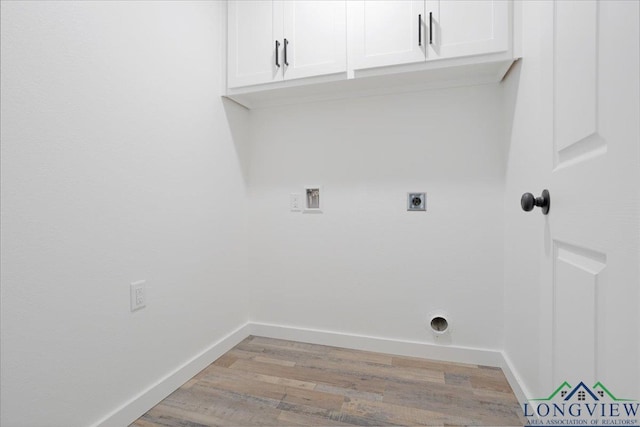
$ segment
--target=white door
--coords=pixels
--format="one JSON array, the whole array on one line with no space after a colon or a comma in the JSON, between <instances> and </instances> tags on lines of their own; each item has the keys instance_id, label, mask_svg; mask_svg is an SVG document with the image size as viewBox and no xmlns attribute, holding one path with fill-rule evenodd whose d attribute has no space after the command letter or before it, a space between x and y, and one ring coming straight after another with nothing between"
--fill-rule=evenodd
<instances>
[{"instance_id":1,"label":"white door","mask_svg":"<svg viewBox=\"0 0 640 427\"><path fill-rule=\"evenodd\" d=\"M427 18L432 26L430 34L431 38L430 47L437 53L430 58L446 58L482 54L505 51L509 49L509 2L505 0L426 0L426 7Z\"/></svg>"},{"instance_id":2,"label":"white door","mask_svg":"<svg viewBox=\"0 0 640 427\"><path fill-rule=\"evenodd\" d=\"M317 1L290 1L284 2L284 50L283 55L285 80L336 73L346 72L346 1Z\"/></svg>"},{"instance_id":3,"label":"white door","mask_svg":"<svg viewBox=\"0 0 640 427\"><path fill-rule=\"evenodd\" d=\"M350 69L360 69L425 61L425 37L426 33L424 1L402 1L398 0L384 1L359 1L347 1L349 24L349 53Z\"/></svg>"},{"instance_id":4,"label":"white door","mask_svg":"<svg viewBox=\"0 0 640 427\"><path fill-rule=\"evenodd\" d=\"M542 281L544 289L542 303L543 366L549 390L567 380L572 385L582 380L590 387L600 380L620 397L638 398L640 371L639 337L640 331L639 300L640 178L640 66L639 1L558 1L549 5L541 26L542 38L547 49L549 93L545 95L548 115L541 118L540 126L549 126L549 141L540 141L550 147L554 165L548 177L540 177L551 193L551 205L544 230L545 235L547 279ZM527 215L541 215L538 208Z\"/></svg>"},{"instance_id":5,"label":"white door","mask_svg":"<svg viewBox=\"0 0 640 427\"><path fill-rule=\"evenodd\" d=\"M282 2L269 0L230 0L228 4L228 39L227 84L229 88L253 85L282 80L282 45L276 52L276 43L282 44ZM280 64L279 68L276 62Z\"/></svg>"}]
</instances>

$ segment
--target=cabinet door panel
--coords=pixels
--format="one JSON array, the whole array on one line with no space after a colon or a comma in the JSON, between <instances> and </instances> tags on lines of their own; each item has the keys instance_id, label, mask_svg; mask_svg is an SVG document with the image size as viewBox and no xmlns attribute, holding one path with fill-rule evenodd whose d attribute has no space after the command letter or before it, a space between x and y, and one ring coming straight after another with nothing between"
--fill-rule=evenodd
<instances>
[{"instance_id":1,"label":"cabinet door panel","mask_svg":"<svg viewBox=\"0 0 640 427\"><path fill-rule=\"evenodd\" d=\"M433 43L431 47L435 53L432 58L445 58L481 54L504 51L508 50L508 21L509 3L504 0L427 0L427 13L433 12Z\"/></svg>"},{"instance_id":2,"label":"cabinet door panel","mask_svg":"<svg viewBox=\"0 0 640 427\"><path fill-rule=\"evenodd\" d=\"M282 67L278 68L275 64L275 41L279 40L282 44L282 15L281 2L264 0L240 0L228 2L228 87L232 88L272 82L282 79Z\"/></svg>"},{"instance_id":3,"label":"cabinet door panel","mask_svg":"<svg viewBox=\"0 0 640 427\"><path fill-rule=\"evenodd\" d=\"M425 61L425 18L423 1L377 1L348 1L348 8L350 39L350 55L349 59L353 69L357 69L402 64ZM419 31L418 18L420 14L422 20L421 31Z\"/></svg>"},{"instance_id":4,"label":"cabinet door panel","mask_svg":"<svg viewBox=\"0 0 640 427\"><path fill-rule=\"evenodd\" d=\"M284 79L300 78L342 72L346 72L346 1L324 1L292 1L284 2L284 36L287 40L287 60L289 65L284 67Z\"/></svg>"}]
</instances>

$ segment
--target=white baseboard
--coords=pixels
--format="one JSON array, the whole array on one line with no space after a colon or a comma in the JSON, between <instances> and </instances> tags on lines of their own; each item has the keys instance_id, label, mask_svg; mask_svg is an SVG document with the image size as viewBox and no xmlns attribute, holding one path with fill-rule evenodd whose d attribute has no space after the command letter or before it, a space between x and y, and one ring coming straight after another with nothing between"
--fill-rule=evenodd
<instances>
[{"instance_id":1,"label":"white baseboard","mask_svg":"<svg viewBox=\"0 0 640 427\"><path fill-rule=\"evenodd\" d=\"M170 373L94 424L92 427L122 427L130 424L202 370L236 345L249 335L249 323L243 325L216 342L206 349Z\"/></svg>"},{"instance_id":2,"label":"white baseboard","mask_svg":"<svg viewBox=\"0 0 640 427\"><path fill-rule=\"evenodd\" d=\"M528 402L528 396L531 396L529 389L525 385L517 371L513 365L510 359L507 354L503 352L502 355L503 363L501 367L516 397L520 403Z\"/></svg>"},{"instance_id":3,"label":"white baseboard","mask_svg":"<svg viewBox=\"0 0 640 427\"><path fill-rule=\"evenodd\" d=\"M526 401L526 389L520 386L519 378L510 361L501 351L488 349L444 345L371 336L305 328L274 324L249 322L227 335L193 358L97 422L91 427L122 427L130 424L218 358L247 337L251 335L282 339L361 350L461 363L498 367L502 369L520 403Z\"/></svg>"},{"instance_id":4,"label":"white baseboard","mask_svg":"<svg viewBox=\"0 0 640 427\"><path fill-rule=\"evenodd\" d=\"M436 345L431 343L403 340L355 334L349 334L332 331L292 327L292 326L262 323L250 323L250 330L252 335L291 340L361 350L424 358L443 361L500 367L504 364L501 351L448 345Z\"/></svg>"}]
</instances>

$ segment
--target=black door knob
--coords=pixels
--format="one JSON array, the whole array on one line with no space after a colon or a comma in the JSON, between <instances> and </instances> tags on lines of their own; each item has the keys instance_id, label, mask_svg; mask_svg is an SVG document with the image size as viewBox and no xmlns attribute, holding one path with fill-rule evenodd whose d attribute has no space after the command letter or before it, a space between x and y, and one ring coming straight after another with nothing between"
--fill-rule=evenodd
<instances>
[{"instance_id":1,"label":"black door knob","mask_svg":"<svg viewBox=\"0 0 640 427\"><path fill-rule=\"evenodd\" d=\"M522 195L521 202L521 206L524 211L531 211L536 206L541 207L543 215L547 215L550 208L550 196L549 191L545 189L540 197L535 197L530 193L526 193Z\"/></svg>"}]
</instances>

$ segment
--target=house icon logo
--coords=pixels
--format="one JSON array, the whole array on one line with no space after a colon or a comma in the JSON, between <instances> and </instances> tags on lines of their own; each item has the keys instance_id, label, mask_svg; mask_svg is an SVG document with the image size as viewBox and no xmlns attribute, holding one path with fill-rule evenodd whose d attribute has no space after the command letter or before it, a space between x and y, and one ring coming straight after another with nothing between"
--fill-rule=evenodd
<instances>
[{"instance_id":1,"label":"house icon logo","mask_svg":"<svg viewBox=\"0 0 640 427\"><path fill-rule=\"evenodd\" d=\"M583 383L585 382L580 382L577 386L572 389L565 398L564 400L569 401L571 400L573 396L577 394L577 401L585 401L588 394L595 402L599 400L597 396ZM567 391L562 391L561 394L565 392Z\"/></svg>"},{"instance_id":2,"label":"house icon logo","mask_svg":"<svg viewBox=\"0 0 640 427\"><path fill-rule=\"evenodd\" d=\"M640 426L640 402L630 399L618 398L602 383L598 381L590 388L583 380L574 386L565 380L548 396L544 398L531 399L523 405L524 413L529 425L556 425L561 424L584 425L613 425Z\"/></svg>"},{"instance_id":3,"label":"house icon logo","mask_svg":"<svg viewBox=\"0 0 640 427\"><path fill-rule=\"evenodd\" d=\"M577 386L573 387L566 381L565 381L550 394L547 398L535 399L529 399L532 401L552 401L558 396L565 401L570 401L575 398L579 401L585 401L589 398L593 401L599 401L608 398L613 401L618 402L629 402L634 401L629 399L620 399L615 397L601 382L597 382L593 387L589 388L584 382L580 382Z\"/></svg>"}]
</instances>

